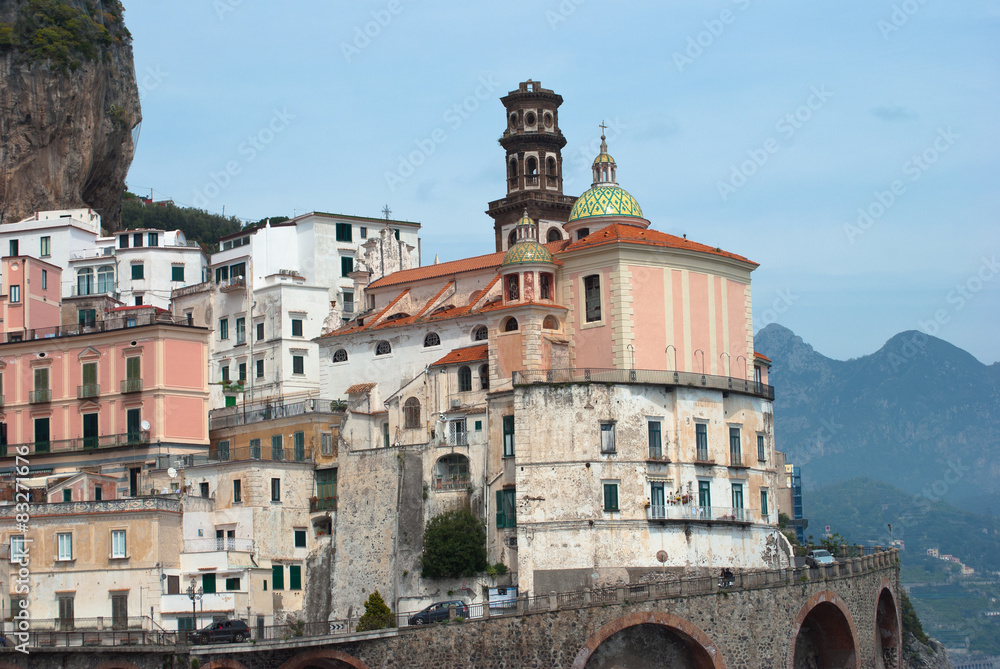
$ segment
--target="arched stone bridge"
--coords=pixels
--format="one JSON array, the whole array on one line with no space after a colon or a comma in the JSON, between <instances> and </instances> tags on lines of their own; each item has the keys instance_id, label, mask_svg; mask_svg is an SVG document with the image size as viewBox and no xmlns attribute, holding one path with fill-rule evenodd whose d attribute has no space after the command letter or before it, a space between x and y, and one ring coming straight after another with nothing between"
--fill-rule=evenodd
<instances>
[{"instance_id":1,"label":"arched stone bridge","mask_svg":"<svg viewBox=\"0 0 1000 669\"><path fill-rule=\"evenodd\" d=\"M0 669L32 667L76 669L159 669L194 666L195 658L202 669L374 669L384 667L473 667L478 668L521 667L599 669L621 666L646 666L653 660L657 665L702 669L779 667L793 669L809 667L898 668L901 649L898 555L896 549L818 569L784 570L753 575L753 582L720 591L714 579L653 586L639 591L621 588L611 601L580 600L566 605L553 595L550 609L463 622L332 637L299 638L281 642L191 648L170 652L145 649L33 649L31 657L15 657L8 651L0 655Z\"/></svg>"}]
</instances>

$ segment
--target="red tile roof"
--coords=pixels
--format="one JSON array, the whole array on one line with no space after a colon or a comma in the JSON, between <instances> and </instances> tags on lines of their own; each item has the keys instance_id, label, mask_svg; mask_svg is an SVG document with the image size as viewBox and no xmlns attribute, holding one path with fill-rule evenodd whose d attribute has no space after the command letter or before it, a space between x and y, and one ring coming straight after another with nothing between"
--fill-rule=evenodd
<instances>
[{"instance_id":1,"label":"red tile roof","mask_svg":"<svg viewBox=\"0 0 1000 669\"><path fill-rule=\"evenodd\" d=\"M583 239L572 242L565 247L564 251L571 251L619 242L640 244L707 253L748 263L758 266L760 265L742 256L705 245L687 239L650 229L645 229L635 226L616 223L596 231Z\"/></svg>"},{"instance_id":2,"label":"red tile roof","mask_svg":"<svg viewBox=\"0 0 1000 669\"><path fill-rule=\"evenodd\" d=\"M771 359L761 353L754 351L754 355L755 359L760 359L769 363L772 362Z\"/></svg>"},{"instance_id":3,"label":"red tile roof","mask_svg":"<svg viewBox=\"0 0 1000 669\"><path fill-rule=\"evenodd\" d=\"M435 366L451 364L462 362L485 361L488 357L488 344L481 344L454 350L430 365Z\"/></svg>"},{"instance_id":4,"label":"red tile roof","mask_svg":"<svg viewBox=\"0 0 1000 669\"><path fill-rule=\"evenodd\" d=\"M360 394L369 392L373 388L378 384L371 382L367 382L365 383L361 383L355 384L351 386L346 390L346 394Z\"/></svg>"}]
</instances>

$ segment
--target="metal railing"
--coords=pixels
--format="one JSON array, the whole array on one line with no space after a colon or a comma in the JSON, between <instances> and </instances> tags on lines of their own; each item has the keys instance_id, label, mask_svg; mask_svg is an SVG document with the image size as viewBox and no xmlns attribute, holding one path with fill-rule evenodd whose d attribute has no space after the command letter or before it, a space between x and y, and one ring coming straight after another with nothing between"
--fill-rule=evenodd
<instances>
[{"instance_id":1,"label":"metal railing","mask_svg":"<svg viewBox=\"0 0 1000 669\"><path fill-rule=\"evenodd\" d=\"M29 391L29 403L33 404L38 403L45 403L51 401L51 389L40 389Z\"/></svg>"},{"instance_id":2,"label":"metal railing","mask_svg":"<svg viewBox=\"0 0 1000 669\"><path fill-rule=\"evenodd\" d=\"M331 412L332 401L328 399L313 398L290 401L279 399L249 403L235 407L211 410L209 414L210 430L214 430L251 424L281 418L301 415L311 412Z\"/></svg>"},{"instance_id":3,"label":"metal railing","mask_svg":"<svg viewBox=\"0 0 1000 669\"><path fill-rule=\"evenodd\" d=\"M582 383L592 382L603 383L630 383L707 388L742 393L774 400L774 390L772 386L740 378L673 371L602 368L571 368L550 370L524 370L512 372L512 381L515 386L522 385L577 382Z\"/></svg>"},{"instance_id":4,"label":"metal railing","mask_svg":"<svg viewBox=\"0 0 1000 669\"><path fill-rule=\"evenodd\" d=\"M465 490L470 486L471 482L469 475L461 476L446 477L439 476L435 477L434 490L441 491Z\"/></svg>"},{"instance_id":5,"label":"metal railing","mask_svg":"<svg viewBox=\"0 0 1000 669\"><path fill-rule=\"evenodd\" d=\"M182 642L181 633L164 630L147 616L122 618L116 618L110 617L62 619L32 619L30 629L27 633L27 647L58 647L175 645ZM20 633L7 632L8 645L21 642Z\"/></svg>"},{"instance_id":6,"label":"metal railing","mask_svg":"<svg viewBox=\"0 0 1000 669\"><path fill-rule=\"evenodd\" d=\"M168 313L158 312L153 313L140 311L126 316L117 316L96 321L92 324L76 324L68 326L56 326L45 328L14 330L0 333L0 344L89 334L143 326L162 324L191 327L196 327L185 318L174 319Z\"/></svg>"},{"instance_id":7,"label":"metal railing","mask_svg":"<svg viewBox=\"0 0 1000 669\"><path fill-rule=\"evenodd\" d=\"M201 553L221 551L225 551L254 553L254 539L226 538L215 537L217 538L209 538L189 539L184 541L184 552L189 553Z\"/></svg>"},{"instance_id":8,"label":"metal railing","mask_svg":"<svg viewBox=\"0 0 1000 669\"><path fill-rule=\"evenodd\" d=\"M78 399L84 399L96 397L100 395L100 384L84 384L78 386L77 395Z\"/></svg>"},{"instance_id":9,"label":"metal railing","mask_svg":"<svg viewBox=\"0 0 1000 669\"><path fill-rule=\"evenodd\" d=\"M705 521L744 523L765 522L757 510L745 508L706 506L701 506L690 504L666 504L664 505L651 505L646 507L646 515L648 520Z\"/></svg>"},{"instance_id":10,"label":"metal railing","mask_svg":"<svg viewBox=\"0 0 1000 669\"><path fill-rule=\"evenodd\" d=\"M121 381L121 393L125 394L142 392L143 388L143 380L140 378L126 378Z\"/></svg>"},{"instance_id":11,"label":"metal railing","mask_svg":"<svg viewBox=\"0 0 1000 669\"><path fill-rule=\"evenodd\" d=\"M57 453L125 446L146 445L150 442L148 429L119 434L92 436L68 439L28 442L20 444L12 444L0 446L0 456L15 452L20 453L21 447L27 447L29 454Z\"/></svg>"},{"instance_id":12,"label":"metal railing","mask_svg":"<svg viewBox=\"0 0 1000 669\"><path fill-rule=\"evenodd\" d=\"M207 460L211 462L222 462L248 460L265 460L278 461L313 462L313 448L307 447L275 448L269 445L258 447L254 446L234 447L221 447L217 444L210 447Z\"/></svg>"},{"instance_id":13,"label":"metal railing","mask_svg":"<svg viewBox=\"0 0 1000 669\"><path fill-rule=\"evenodd\" d=\"M246 288L246 280L244 276L239 276L228 279L225 279L219 282L219 290L223 292L227 292Z\"/></svg>"},{"instance_id":14,"label":"metal railing","mask_svg":"<svg viewBox=\"0 0 1000 669\"><path fill-rule=\"evenodd\" d=\"M332 497L318 498L310 498L310 512L325 511L337 511L337 496Z\"/></svg>"}]
</instances>

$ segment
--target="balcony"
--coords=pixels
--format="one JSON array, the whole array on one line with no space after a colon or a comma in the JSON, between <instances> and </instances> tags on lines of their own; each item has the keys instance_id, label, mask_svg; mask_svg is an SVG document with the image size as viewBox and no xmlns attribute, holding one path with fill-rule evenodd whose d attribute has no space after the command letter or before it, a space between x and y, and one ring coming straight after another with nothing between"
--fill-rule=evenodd
<instances>
[{"instance_id":1,"label":"balcony","mask_svg":"<svg viewBox=\"0 0 1000 669\"><path fill-rule=\"evenodd\" d=\"M190 539L184 541L184 553L204 553L222 551L252 553L254 552L254 541L249 539L225 538L218 537L214 538L208 538Z\"/></svg>"},{"instance_id":2,"label":"balcony","mask_svg":"<svg viewBox=\"0 0 1000 669\"><path fill-rule=\"evenodd\" d=\"M649 521L699 521L723 523L739 523L768 522L766 515L761 521L759 512L753 509L728 507L700 506L689 504L668 504L664 505L651 505L646 507L646 516Z\"/></svg>"},{"instance_id":3,"label":"balcony","mask_svg":"<svg viewBox=\"0 0 1000 669\"><path fill-rule=\"evenodd\" d=\"M466 475L464 476L457 476L447 477L437 476L434 480L434 490L439 491L464 491L468 489L471 484L470 476Z\"/></svg>"},{"instance_id":4,"label":"balcony","mask_svg":"<svg viewBox=\"0 0 1000 669\"><path fill-rule=\"evenodd\" d=\"M209 413L210 430L216 430L306 414L313 412L334 412L334 402L328 399L310 398L297 401L289 401L283 397L261 402L243 404L237 407L229 407L222 409L213 409Z\"/></svg>"},{"instance_id":5,"label":"balcony","mask_svg":"<svg viewBox=\"0 0 1000 669\"><path fill-rule=\"evenodd\" d=\"M112 331L129 328L152 325L168 325L192 327L196 327L185 318L173 319L168 313L152 312L153 307L148 307L151 311L147 313L140 312L128 315L109 318L91 323L18 330L10 330L0 333L0 344L49 339L68 336L87 335L98 332Z\"/></svg>"},{"instance_id":6,"label":"balcony","mask_svg":"<svg viewBox=\"0 0 1000 669\"><path fill-rule=\"evenodd\" d=\"M100 384L84 384L78 386L78 391L77 393L78 399L86 399L99 397L100 393Z\"/></svg>"},{"instance_id":7,"label":"balcony","mask_svg":"<svg viewBox=\"0 0 1000 669\"><path fill-rule=\"evenodd\" d=\"M38 390L29 391L29 403L33 404L42 403L46 403L51 401L51 389L40 389Z\"/></svg>"},{"instance_id":8,"label":"balcony","mask_svg":"<svg viewBox=\"0 0 1000 669\"><path fill-rule=\"evenodd\" d=\"M332 497L320 498L310 498L310 512L327 511L337 511L337 496Z\"/></svg>"},{"instance_id":9,"label":"balcony","mask_svg":"<svg viewBox=\"0 0 1000 669\"><path fill-rule=\"evenodd\" d=\"M149 445L149 431L140 430L120 434L82 437L78 438L43 441L28 442L20 444L0 445L0 456L6 456L8 452L24 455L19 449L27 448L29 455L86 451L124 446Z\"/></svg>"},{"instance_id":10,"label":"balcony","mask_svg":"<svg viewBox=\"0 0 1000 669\"><path fill-rule=\"evenodd\" d=\"M222 446L220 442L210 447L208 461L220 462L254 460L288 461L299 462L313 462L313 450L309 447L275 448L266 444L262 446L228 447Z\"/></svg>"},{"instance_id":11,"label":"balcony","mask_svg":"<svg viewBox=\"0 0 1000 669\"><path fill-rule=\"evenodd\" d=\"M246 281L244 276L238 276L222 280L219 284L219 290L222 292L228 292L240 290L244 290L246 286Z\"/></svg>"},{"instance_id":12,"label":"balcony","mask_svg":"<svg viewBox=\"0 0 1000 669\"><path fill-rule=\"evenodd\" d=\"M142 392L143 388L143 383L141 378L133 378L131 379L125 379L121 381L121 393L125 394Z\"/></svg>"},{"instance_id":13,"label":"balcony","mask_svg":"<svg viewBox=\"0 0 1000 669\"><path fill-rule=\"evenodd\" d=\"M774 400L774 387L741 378L662 370L645 370L602 368L571 368L552 370L525 370L512 372L512 381L515 386L522 385L576 383L612 383L658 385L712 389L745 394L759 397L769 400Z\"/></svg>"}]
</instances>

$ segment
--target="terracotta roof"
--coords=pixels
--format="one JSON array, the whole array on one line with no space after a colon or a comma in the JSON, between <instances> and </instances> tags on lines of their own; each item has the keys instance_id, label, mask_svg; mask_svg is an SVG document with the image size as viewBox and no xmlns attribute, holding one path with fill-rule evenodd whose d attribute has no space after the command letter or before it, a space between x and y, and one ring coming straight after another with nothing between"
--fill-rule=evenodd
<instances>
[{"instance_id":1,"label":"terracotta roof","mask_svg":"<svg viewBox=\"0 0 1000 669\"><path fill-rule=\"evenodd\" d=\"M353 394L361 394L369 392L373 388L378 384L371 382L367 382L365 383L361 383L355 384L351 386L346 390L346 394L350 395Z\"/></svg>"},{"instance_id":2,"label":"terracotta roof","mask_svg":"<svg viewBox=\"0 0 1000 669\"><path fill-rule=\"evenodd\" d=\"M482 344L453 350L445 356L430 365L435 366L460 363L465 362L482 361L488 359L488 344Z\"/></svg>"},{"instance_id":3,"label":"terracotta roof","mask_svg":"<svg viewBox=\"0 0 1000 669\"><path fill-rule=\"evenodd\" d=\"M754 355L755 359L760 359L765 361L769 363L773 361L769 358L763 354L756 351L754 351Z\"/></svg>"},{"instance_id":4,"label":"terracotta roof","mask_svg":"<svg viewBox=\"0 0 1000 669\"><path fill-rule=\"evenodd\" d=\"M748 263L758 266L760 265L742 256L705 245L687 239L650 229L645 229L635 226L616 223L594 232L583 239L572 242L565 247L564 251L571 251L619 242L640 244L707 253Z\"/></svg>"}]
</instances>

